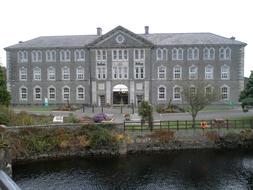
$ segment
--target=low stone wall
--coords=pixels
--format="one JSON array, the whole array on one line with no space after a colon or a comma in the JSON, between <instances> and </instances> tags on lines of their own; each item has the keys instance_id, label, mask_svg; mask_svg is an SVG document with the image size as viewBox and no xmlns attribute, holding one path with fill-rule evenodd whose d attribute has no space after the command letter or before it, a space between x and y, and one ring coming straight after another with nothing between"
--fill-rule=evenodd
<instances>
[{"instance_id":1,"label":"low stone wall","mask_svg":"<svg viewBox=\"0 0 253 190\"><path fill-rule=\"evenodd\" d=\"M91 146L91 137L87 137L90 129L92 132L94 126L85 126L83 129L81 125L60 125L47 127L43 126L23 127L12 127L8 129L8 134L10 141L10 146L12 150L11 159L15 162L48 159L58 159L70 157L81 157L103 155L112 156L131 153L142 152L154 152L189 149L205 149L248 148L253 148L253 132L249 129L245 130L221 129L204 129L173 130L142 131L123 131L123 126L118 125L113 127L103 127L109 131L114 143L105 141L103 146L95 147ZM35 143L34 147L23 140L31 140L30 138L34 138L31 142ZM99 134L95 134L95 138L99 138ZM44 142L45 138L49 138ZM58 142L54 142L56 138ZM51 143L55 143L51 147ZM26 147L26 151L22 149ZM35 152L38 148L39 152ZM15 144L12 142L18 142Z\"/></svg>"}]
</instances>

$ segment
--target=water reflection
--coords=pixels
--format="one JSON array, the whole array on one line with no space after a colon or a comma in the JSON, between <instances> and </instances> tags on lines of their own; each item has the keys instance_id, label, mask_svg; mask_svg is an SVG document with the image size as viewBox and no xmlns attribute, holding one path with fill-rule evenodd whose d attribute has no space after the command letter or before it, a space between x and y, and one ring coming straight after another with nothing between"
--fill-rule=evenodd
<instances>
[{"instance_id":1,"label":"water reflection","mask_svg":"<svg viewBox=\"0 0 253 190\"><path fill-rule=\"evenodd\" d=\"M125 157L115 158L101 158L77 159L60 161L40 162L22 165L18 165L14 167L14 179L20 185L22 189L76 189L150 189L233 189L251 189L253 182L253 154L249 151L245 152L239 151L222 152L212 151L184 151L165 154L145 155L129 155Z\"/></svg>"}]
</instances>

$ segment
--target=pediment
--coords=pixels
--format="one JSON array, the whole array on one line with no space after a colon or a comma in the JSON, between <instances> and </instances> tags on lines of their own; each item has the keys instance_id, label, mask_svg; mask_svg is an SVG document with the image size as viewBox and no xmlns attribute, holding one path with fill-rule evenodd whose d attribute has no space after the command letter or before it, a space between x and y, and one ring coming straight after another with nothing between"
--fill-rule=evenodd
<instances>
[{"instance_id":1,"label":"pediment","mask_svg":"<svg viewBox=\"0 0 253 190\"><path fill-rule=\"evenodd\" d=\"M152 47L153 45L151 42L140 36L120 26L119 26L105 34L98 38L94 41L88 45L89 47L102 48L113 48L132 47Z\"/></svg>"}]
</instances>

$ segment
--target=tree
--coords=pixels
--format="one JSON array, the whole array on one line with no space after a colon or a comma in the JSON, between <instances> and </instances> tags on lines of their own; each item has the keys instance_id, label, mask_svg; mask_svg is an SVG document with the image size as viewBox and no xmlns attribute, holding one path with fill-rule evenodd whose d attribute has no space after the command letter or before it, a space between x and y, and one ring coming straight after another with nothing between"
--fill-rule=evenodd
<instances>
[{"instance_id":1,"label":"tree","mask_svg":"<svg viewBox=\"0 0 253 190\"><path fill-rule=\"evenodd\" d=\"M140 103L139 110L139 115L142 117L142 121L148 121L149 127L151 131L153 128L153 109L151 105L150 105L148 101L143 101Z\"/></svg>"},{"instance_id":2,"label":"tree","mask_svg":"<svg viewBox=\"0 0 253 190\"><path fill-rule=\"evenodd\" d=\"M2 105L9 106L10 102L10 98L11 100L9 92L7 91L6 80L4 76L4 72L2 67L0 65L0 105Z\"/></svg>"},{"instance_id":3,"label":"tree","mask_svg":"<svg viewBox=\"0 0 253 190\"><path fill-rule=\"evenodd\" d=\"M196 117L199 111L200 111L206 107L206 106L211 104L211 103L216 101L218 98L217 94L214 89L201 81L195 81L193 84L185 86L183 89L182 94L186 103L187 103L188 107L187 111L191 114L192 118L192 126L194 129L196 122Z\"/></svg>"},{"instance_id":4,"label":"tree","mask_svg":"<svg viewBox=\"0 0 253 190\"><path fill-rule=\"evenodd\" d=\"M245 88L240 94L239 101L243 103L241 105L243 110L244 110L246 106L253 106L253 71L251 71L251 74Z\"/></svg>"}]
</instances>

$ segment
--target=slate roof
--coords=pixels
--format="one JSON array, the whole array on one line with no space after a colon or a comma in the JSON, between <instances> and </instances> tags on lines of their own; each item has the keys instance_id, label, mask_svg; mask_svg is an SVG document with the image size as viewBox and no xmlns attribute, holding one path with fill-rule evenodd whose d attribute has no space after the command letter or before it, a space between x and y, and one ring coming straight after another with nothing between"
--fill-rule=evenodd
<instances>
[{"instance_id":1,"label":"slate roof","mask_svg":"<svg viewBox=\"0 0 253 190\"><path fill-rule=\"evenodd\" d=\"M211 33L154 33L152 34L136 34L139 36L147 40L155 45L159 45L163 46L170 45L212 45L216 44L225 45L240 45L244 46L247 45L246 43L216 35ZM49 48L78 47L82 47L90 44L100 37L96 35L71 35L69 36L44 36L40 37L10 46L5 48L6 50L10 49L29 48Z\"/></svg>"}]
</instances>

